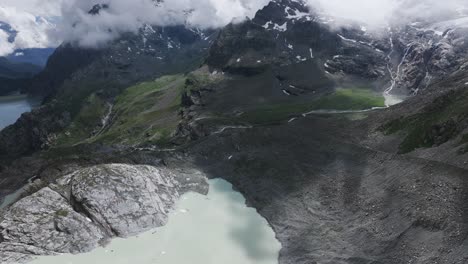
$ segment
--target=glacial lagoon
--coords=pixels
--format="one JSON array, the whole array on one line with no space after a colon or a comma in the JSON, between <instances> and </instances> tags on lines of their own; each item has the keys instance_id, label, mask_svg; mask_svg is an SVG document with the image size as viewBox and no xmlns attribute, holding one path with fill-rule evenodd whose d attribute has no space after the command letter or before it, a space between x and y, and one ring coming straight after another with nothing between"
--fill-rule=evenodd
<instances>
[{"instance_id":1,"label":"glacial lagoon","mask_svg":"<svg viewBox=\"0 0 468 264\"><path fill-rule=\"evenodd\" d=\"M277 264L281 245L275 237L275 234L265 219L258 214L255 209L246 207L245 199L240 193L233 191L231 184L223 180L209 180L210 188L208 196L194 193L188 193L182 197L171 214L167 225L128 239L115 239L106 248L99 248L92 252L78 255L70 255L66 254L58 256L41 257L32 262L32 264L88 264L92 263L107 264L201 264Z\"/></svg>"}]
</instances>

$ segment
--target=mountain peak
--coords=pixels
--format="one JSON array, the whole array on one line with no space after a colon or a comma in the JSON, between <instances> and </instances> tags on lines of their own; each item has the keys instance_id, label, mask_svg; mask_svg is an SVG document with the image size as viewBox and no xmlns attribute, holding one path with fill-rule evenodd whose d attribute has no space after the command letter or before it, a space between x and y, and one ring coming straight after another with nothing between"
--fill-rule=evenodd
<instances>
[{"instance_id":1,"label":"mountain peak","mask_svg":"<svg viewBox=\"0 0 468 264\"><path fill-rule=\"evenodd\" d=\"M7 42L8 41L9 43L13 43L15 40L18 33L10 24L0 21L0 30L4 31L8 36Z\"/></svg>"},{"instance_id":2,"label":"mountain peak","mask_svg":"<svg viewBox=\"0 0 468 264\"><path fill-rule=\"evenodd\" d=\"M109 5L107 4L95 4L88 12L88 14L93 15L99 15L101 11L102 10L104 9L105 10L109 8Z\"/></svg>"}]
</instances>

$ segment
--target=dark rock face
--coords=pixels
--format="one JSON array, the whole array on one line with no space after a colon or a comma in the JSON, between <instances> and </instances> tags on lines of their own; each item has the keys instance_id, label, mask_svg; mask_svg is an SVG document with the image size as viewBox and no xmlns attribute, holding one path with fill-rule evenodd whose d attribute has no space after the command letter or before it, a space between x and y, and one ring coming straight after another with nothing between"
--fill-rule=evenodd
<instances>
[{"instance_id":1,"label":"dark rock face","mask_svg":"<svg viewBox=\"0 0 468 264\"><path fill-rule=\"evenodd\" d=\"M390 58L394 61L395 80L397 89L407 89L413 93L417 93L425 89L430 85L464 70L466 66L468 47L466 43L467 29L450 24L450 21L435 23L417 23L401 28L395 28L390 34L390 40L393 44L393 49ZM442 26L445 22L448 26Z\"/></svg>"},{"instance_id":2,"label":"dark rock face","mask_svg":"<svg viewBox=\"0 0 468 264\"><path fill-rule=\"evenodd\" d=\"M223 30L211 49L210 55L207 61L210 66L232 70L244 67L254 67L257 63L259 68L266 65L284 65L319 58L323 55L333 55L341 42L337 35L332 33L327 27L314 21L305 6L297 2L291 3L287 1L272 1L264 9L260 10L252 20L236 25L231 24Z\"/></svg>"},{"instance_id":3,"label":"dark rock face","mask_svg":"<svg viewBox=\"0 0 468 264\"><path fill-rule=\"evenodd\" d=\"M449 76L465 68L467 53L466 28L451 26L450 21L440 21L432 23L425 22L414 23L408 26L391 28L388 32L384 31L377 35L370 33L364 28L352 24L344 28L334 28L326 18L319 15L311 15L307 7L299 1L280 0L271 2L256 14L252 20L238 25L230 25L223 30L219 38L213 45L207 63L213 67L234 73L258 73L273 65L285 65L313 59L321 64L322 68L336 79L348 75L369 80L388 80L394 92L404 94L419 92L438 80Z\"/></svg>"},{"instance_id":4,"label":"dark rock face","mask_svg":"<svg viewBox=\"0 0 468 264\"><path fill-rule=\"evenodd\" d=\"M88 13L92 15L99 15L101 10L104 10L109 8L109 5L107 4L98 4L94 5Z\"/></svg>"},{"instance_id":5,"label":"dark rock face","mask_svg":"<svg viewBox=\"0 0 468 264\"><path fill-rule=\"evenodd\" d=\"M7 41L11 43L13 43L15 40L18 33L15 29L14 29L7 23L0 21L0 30L1 30L8 34L8 38Z\"/></svg>"},{"instance_id":6,"label":"dark rock face","mask_svg":"<svg viewBox=\"0 0 468 264\"><path fill-rule=\"evenodd\" d=\"M266 7L259 11L251 21L235 25L229 25L221 32L219 37L212 47L207 62L211 66L231 73L250 74L258 74L270 67L285 67L313 61L319 68L322 73L327 72L330 79L338 79L348 75L372 81L386 76L386 53L376 47L381 47L382 41L360 30L344 29L332 29L321 17L311 14L307 6L299 1L271 1Z\"/></svg>"},{"instance_id":7,"label":"dark rock face","mask_svg":"<svg viewBox=\"0 0 468 264\"><path fill-rule=\"evenodd\" d=\"M13 125L8 127L1 131L0 136L0 156L8 159L12 159L21 155L33 152L42 149L47 148L48 144L52 141L55 133L60 131L66 127L70 123L71 119L70 114L66 112L58 113L55 112L56 110L53 105L48 105L32 111L32 112L23 114L17 122Z\"/></svg>"},{"instance_id":8,"label":"dark rock face","mask_svg":"<svg viewBox=\"0 0 468 264\"><path fill-rule=\"evenodd\" d=\"M45 96L45 97L54 95L62 84L74 74L78 70L91 64L101 53L101 51L97 50L76 48L69 44L64 44L56 49L53 54L49 58L46 67L42 72L29 81L29 86L23 90L28 93L36 95Z\"/></svg>"}]
</instances>

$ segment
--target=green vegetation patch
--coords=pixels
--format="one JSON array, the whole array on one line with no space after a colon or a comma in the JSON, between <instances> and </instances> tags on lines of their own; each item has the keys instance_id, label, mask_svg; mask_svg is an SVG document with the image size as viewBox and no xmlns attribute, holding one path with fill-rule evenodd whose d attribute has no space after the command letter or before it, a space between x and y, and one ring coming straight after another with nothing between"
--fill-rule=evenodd
<instances>
[{"instance_id":1,"label":"green vegetation patch","mask_svg":"<svg viewBox=\"0 0 468 264\"><path fill-rule=\"evenodd\" d=\"M463 154L467 153L468 151L468 134L465 134L465 136L464 134L460 143L462 144L460 145L465 145L465 146L461 148L460 153Z\"/></svg>"},{"instance_id":2,"label":"green vegetation patch","mask_svg":"<svg viewBox=\"0 0 468 264\"><path fill-rule=\"evenodd\" d=\"M187 91L191 91L198 90L209 84L213 83L213 78L207 73L197 72L193 72L189 74L188 74L185 87Z\"/></svg>"},{"instance_id":3,"label":"green vegetation patch","mask_svg":"<svg viewBox=\"0 0 468 264\"><path fill-rule=\"evenodd\" d=\"M309 103L287 104L282 104L267 106L246 113L240 118L244 121L258 124L262 124L282 121L302 114L310 111L321 110L356 111L370 109L376 107L385 107L385 98L377 94L370 90L362 89L340 89L331 94L316 100Z\"/></svg>"},{"instance_id":4,"label":"green vegetation patch","mask_svg":"<svg viewBox=\"0 0 468 264\"><path fill-rule=\"evenodd\" d=\"M102 143L112 145L127 145L132 146L144 144L154 144L163 145L169 142L175 131L180 121L180 110L182 103L182 95L194 92L213 82L217 77L213 77L206 71L199 70L186 75L174 75L161 77L153 81L145 82L132 86L124 90L117 96L112 104L103 99L95 93L88 97L81 105L71 124L66 131L60 134L56 142L56 148L62 148L79 145L85 143Z\"/></svg>"},{"instance_id":5,"label":"green vegetation patch","mask_svg":"<svg viewBox=\"0 0 468 264\"><path fill-rule=\"evenodd\" d=\"M468 134L464 134L466 135L463 135L461 143L464 144L468 143Z\"/></svg>"},{"instance_id":6,"label":"green vegetation patch","mask_svg":"<svg viewBox=\"0 0 468 264\"><path fill-rule=\"evenodd\" d=\"M328 96L326 96L313 103L313 110L323 109L326 110L361 110L370 109L374 107L385 107L385 98L381 95L377 94L370 90L364 89L341 89Z\"/></svg>"},{"instance_id":7,"label":"green vegetation patch","mask_svg":"<svg viewBox=\"0 0 468 264\"><path fill-rule=\"evenodd\" d=\"M162 77L152 82L147 82L136 85L127 89L117 98L113 111L111 124L104 133L96 137L95 141L98 141L113 144L120 144L133 145L148 142L161 144L166 142L176 128L180 120L178 115L181 102L181 94L185 85L186 78L180 75Z\"/></svg>"},{"instance_id":8,"label":"green vegetation patch","mask_svg":"<svg viewBox=\"0 0 468 264\"><path fill-rule=\"evenodd\" d=\"M56 211L56 215L62 217L66 217L70 214L69 213L67 210L63 209Z\"/></svg>"},{"instance_id":9,"label":"green vegetation patch","mask_svg":"<svg viewBox=\"0 0 468 264\"><path fill-rule=\"evenodd\" d=\"M388 135L400 132L404 133L405 137L399 148L401 153L408 153L418 148L427 148L440 145L450 140L455 138L465 129L462 124L468 119L468 92L464 91L452 91L436 99L429 105L419 113L406 117L402 117L389 122L379 129ZM460 144L464 144L468 142L468 138L464 136Z\"/></svg>"},{"instance_id":10,"label":"green vegetation patch","mask_svg":"<svg viewBox=\"0 0 468 264\"><path fill-rule=\"evenodd\" d=\"M95 94L92 94L84 103L81 109L65 132L59 135L55 145L72 145L78 143L83 140L88 138L99 129L102 124L102 118L106 115L109 110L109 105L105 101Z\"/></svg>"}]
</instances>

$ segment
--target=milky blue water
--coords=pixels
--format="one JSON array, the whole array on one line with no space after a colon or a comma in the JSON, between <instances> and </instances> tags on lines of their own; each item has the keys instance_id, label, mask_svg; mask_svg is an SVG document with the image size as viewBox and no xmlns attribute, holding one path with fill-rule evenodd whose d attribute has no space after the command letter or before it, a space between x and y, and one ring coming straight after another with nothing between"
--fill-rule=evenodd
<instances>
[{"instance_id":1,"label":"milky blue water","mask_svg":"<svg viewBox=\"0 0 468 264\"><path fill-rule=\"evenodd\" d=\"M253 209L246 206L244 197L240 193L233 191L231 184L222 180L210 180L210 193L206 196L194 193L189 193L183 196L176 206L176 210L170 215L167 225L129 239L116 239L105 248L100 248L86 254L42 257L32 262L32 264L168 264L277 264L281 246L268 222Z\"/></svg>"}]
</instances>

